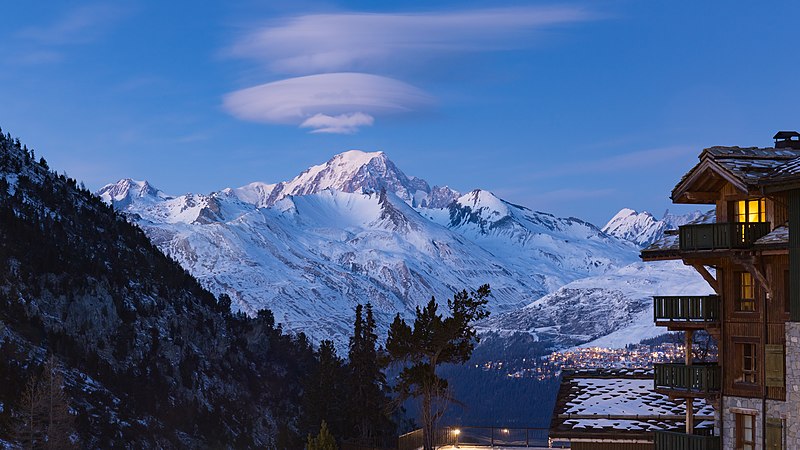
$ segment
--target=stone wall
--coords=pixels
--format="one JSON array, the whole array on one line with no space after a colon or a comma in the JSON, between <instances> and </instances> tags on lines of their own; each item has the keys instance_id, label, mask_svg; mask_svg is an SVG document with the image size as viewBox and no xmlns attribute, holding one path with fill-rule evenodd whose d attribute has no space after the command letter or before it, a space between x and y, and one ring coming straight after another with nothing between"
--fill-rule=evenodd
<instances>
[{"instance_id":1,"label":"stone wall","mask_svg":"<svg viewBox=\"0 0 800 450\"><path fill-rule=\"evenodd\" d=\"M786 359L786 401L766 400L767 418L778 418L783 419L784 443L783 449L800 449L800 323L794 322L786 322L786 343L785 347ZM752 413L756 415L755 421L756 435L756 449L762 449L763 423L762 398L746 398L730 396L724 396L722 400L722 419L723 449L735 449L735 413Z\"/></svg>"},{"instance_id":2,"label":"stone wall","mask_svg":"<svg viewBox=\"0 0 800 450\"><path fill-rule=\"evenodd\" d=\"M786 412L784 428L786 443L784 448L789 449L796 449L800 448L800 323L796 322L788 322L785 324L786 342L785 348L786 358Z\"/></svg>"}]
</instances>

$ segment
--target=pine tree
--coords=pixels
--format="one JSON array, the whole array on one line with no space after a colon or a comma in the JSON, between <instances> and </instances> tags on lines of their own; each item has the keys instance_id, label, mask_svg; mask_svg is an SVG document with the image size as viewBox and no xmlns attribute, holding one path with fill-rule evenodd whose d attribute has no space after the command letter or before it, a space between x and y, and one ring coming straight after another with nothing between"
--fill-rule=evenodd
<instances>
[{"instance_id":1,"label":"pine tree","mask_svg":"<svg viewBox=\"0 0 800 450\"><path fill-rule=\"evenodd\" d=\"M330 433L326 422L322 421L319 434L315 437L313 437L309 434L308 436L306 450L338 450L335 440L332 434Z\"/></svg>"},{"instance_id":2,"label":"pine tree","mask_svg":"<svg viewBox=\"0 0 800 450\"><path fill-rule=\"evenodd\" d=\"M488 284L482 286L475 292L462 291L455 294L452 300L447 301L451 316L446 318L438 313L438 306L434 298L422 309L417 307L413 330L398 314L391 325L386 345L388 353L394 362L404 364L396 389L398 395L397 402L401 403L407 399L421 397L423 432L423 449L433 450L436 424L443 414L448 403L453 400L449 393L447 380L436 375L436 367L444 363L463 364L469 359L478 339L473 323L488 316L486 305L491 291Z\"/></svg>"},{"instance_id":3,"label":"pine tree","mask_svg":"<svg viewBox=\"0 0 800 450\"><path fill-rule=\"evenodd\" d=\"M364 305L357 305L354 326L354 333L350 340L348 359L350 371L349 408L355 436L364 443L374 443L385 438L394 433L394 427L389 417L390 403L387 391L385 376L383 372L384 364L379 354L383 352L377 345L376 325L371 303Z\"/></svg>"},{"instance_id":4,"label":"pine tree","mask_svg":"<svg viewBox=\"0 0 800 450\"><path fill-rule=\"evenodd\" d=\"M345 383L347 376L344 361L337 355L333 342L329 340L323 340L320 344L317 354L317 362L304 387L304 406L306 427L309 431L322 423L330 424L330 429L334 435L341 436L345 435L346 426L345 422L347 397L345 391Z\"/></svg>"}]
</instances>

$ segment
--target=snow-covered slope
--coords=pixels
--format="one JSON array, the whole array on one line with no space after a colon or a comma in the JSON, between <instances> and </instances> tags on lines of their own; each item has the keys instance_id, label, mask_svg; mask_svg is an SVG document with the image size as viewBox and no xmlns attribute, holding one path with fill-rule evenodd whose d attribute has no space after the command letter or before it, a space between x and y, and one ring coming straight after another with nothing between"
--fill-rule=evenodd
<instances>
[{"instance_id":1,"label":"snow-covered slope","mask_svg":"<svg viewBox=\"0 0 800 450\"><path fill-rule=\"evenodd\" d=\"M585 278L600 283L600 288L609 289L613 275L638 260L639 246L608 234L589 223L573 218L562 218L509 203L485 190L476 190L464 195L446 187L430 187L426 181L403 174L382 152L348 151L305 171L291 181L274 184L254 183L235 189L228 188L209 194L166 195L144 182L125 180L105 187L98 193L140 225L152 240L215 293L228 293L234 300L234 308L253 314L260 308L270 308L285 328L305 332L315 340L331 337L341 345L346 344L355 303L373 302L380 327L384 330L396 312L407 316L433 295L444 302L454 291L489 283L494 291L490 306L494 314L516 311L545 297L552 319L558 318L562 303L568 322L561 333L574 332L577 340L594 339L601 332L581 332L581 315L568 313L575 299L561 287ZM630 297L606 300L615 313L638 308L637 304L623 305ZM602 331L612 332L627 323L625 318L610 322ZM498 321L496 326L511 327L507 321ZM527 328L525 322L513 328Z\"/></svg>"},{"instance_id":2,"label":"snow-covered slope","mask_svg":"<svg viewBox=\"0 0 800 450\"><path fill-rule=\"evenodd\" d=\"M634 243L643 248L655 242L661 238L666 230L674 230L681 225L706 222L710 220L709 215L713 215L713 210L705 213L697 211L682 215L672 215L667 210L661 219L657 219L647 211L639 212L624 207L601 229L608 234Z\"/></svg>"},{"instance_id":3,"label":"snow-covered slope","mask_svg":"<svg viewBox=\"0 0 800 450\"><path fill-rule=\"evenodd\" d=\"M678 261L637 262L607 274L579 279L568 284L519 310L502 314L492 318L484 325L484 329L499 330L506 332L526 332L536 335L539 339L552 341L557 347L563 348L577 345L619 347L663 334L666 330L654 326L652 295L708 295L714 293L709 285L691 268Z\"/></svg>"}]
</instances>

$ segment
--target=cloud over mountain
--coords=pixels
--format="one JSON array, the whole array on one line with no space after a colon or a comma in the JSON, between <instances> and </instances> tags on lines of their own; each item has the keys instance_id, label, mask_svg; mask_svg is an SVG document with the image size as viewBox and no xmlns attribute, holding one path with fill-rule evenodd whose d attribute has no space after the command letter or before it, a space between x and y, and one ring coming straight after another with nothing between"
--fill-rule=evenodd
<instances>
[{"instance_id":1,"label":"cloud over mountain","mask_svg":"<svg viewBox=\"0 0 800 450\"><path fill-rule=\"evenodd\" d=\"M461 52L490 51L530 45L532 33L548 27L595 19L597 14L575 7L513 7L425 13L365 13L311 14L290 18L278 23L272 23L250 30L229 51L234 55L265 63L275 72L297 74L351 70L374 70L397 64L412 64L420 59L421 54L449 54Z\"/></svg>"},{"instance_id":2,"label":"cloud over mountain","mask_svg":"<svg viewBox=\"0 0 800 450\"><path fill-rule=\"evenodd\" d=\"M395 79L362 73L332 73L290 78L237 91L224 96L224 108L236 117L246 120L267 123L296 125L320 133L354 133L359 127L372 125L375 116L405 112L425 107L433 103L433 98L421 90Z\"/></svg>"},{"instance_id":3,"label":"cloud over mountain","mask_svg":"<svg viewBox=\"0 0 800 450\"><path fill-rule=\"evenodd\" d=\"M251 60L267 68L272 75L290 74L297 76L232 92L224 98L225 109L238 118L274 124L289 124L311 129L311 133L356 133L360 127L373 125L377 117L402 112L416 112L432 106L433 98L416 87L385 75L399 69L412 71L447 56L488 52L527 47L539 40L535 33L551 27L596 19L596 14L577 7L513 7L418 13L364 13L310 14L292 17L251 28L241 35L227 51L230 56Z\"/></svg>"}]
</instances>

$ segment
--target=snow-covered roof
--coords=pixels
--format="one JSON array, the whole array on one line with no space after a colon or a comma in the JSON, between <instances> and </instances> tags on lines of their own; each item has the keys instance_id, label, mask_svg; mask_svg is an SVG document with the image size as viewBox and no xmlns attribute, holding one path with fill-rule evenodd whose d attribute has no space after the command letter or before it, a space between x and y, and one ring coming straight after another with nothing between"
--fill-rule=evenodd
<instances>
[{"instance_id":1,"label":"snow-covered roof","mask_svg":"<svg viewBox=\"0 0 800 450\"><path fill-rule=\"evenodd\" d=\"M609 437L638 439L647 437L652 431L663 430L684 429L685 401L677 399L673 400L666 395L655 392L652 371L641 369L628 371L612 370L566 372L563 377L551 425L551 438ZM698 421L713 420L713 407L702 399L694 399L694 412Z\"/></svg>"},{"instance_id":2,"label":"snow-covered roof","mask_svg":"<svg viewBox=\"0 0 800 450\"><path fill-rule=\"evenodd\" d=\"M763 246L768 245L772 246L779 245L788 245L789 239L789 230L788 226L784 225L776 228L766 235L755 241L754 244L757 246Z\"/></svg>"},{"instance_id":3,"label":"snow-covered roof","mask_svg":"<svg viewBox=\"0 0 800 450\"><path fill-rule=\"evenodd\" d=\"M726 180L733 183L738 189L746 190L750 187L755 187L764 180L768 179L788 163L800 157L800 150L789 148L763 148L751 147L747 148L735 147L712 147L704 150L699 156L700 162L684 175L672 191L673 201L678 199L693 185L703 178L709 178L703 175L709 171L715 173L715 182L722 182Z\"/></svg>"}]
</instances>

